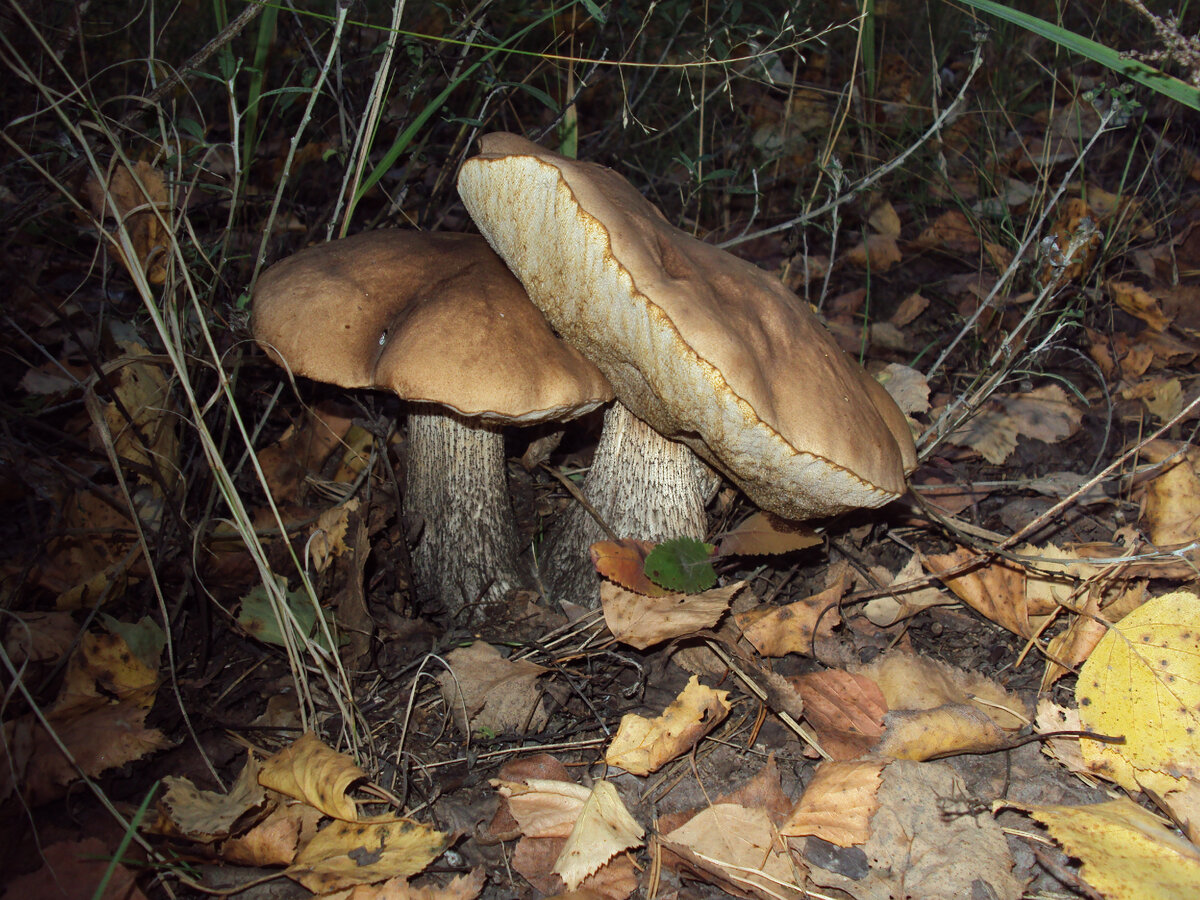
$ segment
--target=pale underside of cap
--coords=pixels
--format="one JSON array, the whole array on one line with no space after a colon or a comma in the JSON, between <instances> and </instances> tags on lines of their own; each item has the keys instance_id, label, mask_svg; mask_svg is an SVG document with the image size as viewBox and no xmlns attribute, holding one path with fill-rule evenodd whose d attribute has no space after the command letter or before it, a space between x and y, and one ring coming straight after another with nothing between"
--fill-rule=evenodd
<instances>
[{"instance_id":1,"label":"pale underside of cap","mask_svg":"<svg viewBox=\"0 0 1200 900\"><path fill-rule=\"evenodd\" d=\"M387 230L367 233L305 249L269 268L260 279L253 296L252 329L255 337L277 362L283 361L296 374L345 387L389 389L410 401L438 404L482 421L528 423L578 416L612 399L612 390L596 366L557 337L506 266L479 236Z\"/></svg>"},{"instance_id":2,"label":"pale underside of cap","mask_svg":"<svg viewBox=\"0 0 1200 900\"><path fill-rule=\"evenodd\" d=\"M525 285L530 297L564 339L578 348L607 375L621 401L663 435L683 442L740 486L761 507L795 520L884 504L905 491L905 474L916 465L908 424L884 390L838 347L807 305L765 271L677 230L621 176L606 168L563 158L514 135L485 135L481 154L463 164L458 189L476 225Z\"/></svg>"}]
</instances>

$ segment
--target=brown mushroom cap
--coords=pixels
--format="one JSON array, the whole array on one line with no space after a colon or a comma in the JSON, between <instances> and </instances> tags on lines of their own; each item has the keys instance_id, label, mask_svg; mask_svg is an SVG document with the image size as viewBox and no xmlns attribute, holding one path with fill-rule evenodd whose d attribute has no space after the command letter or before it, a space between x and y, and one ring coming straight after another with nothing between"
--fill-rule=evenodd
<instances>
[{"instance_id":1,"label":"brown mushroom cap","mask_svg":"<svg viewBox=\"0 0 1200 900\"><path fill-rule=\"evenodd\" d=\"M760 507L795 519L829 515L854 508L882 505L905 491L905 474L915 466L915 449L905 419L883 389L840 349L806 304L765 271L672 227L625 179L610 169L561 157L513 134L491 134L482 138L480 154L464 163L457 186L472 218L564 340L579 348L607 375L622 403L664 435L682 442L737 483Z\"/></svg>"},{"instance_id":2,"label":"brown mushroom cap","mask_svg":"<svg viewBox=\"0 0 1200 900\"><path fill-rule=\"evenodd\" d=\"M444 405L467 417L494 422L532 423L581 415L612 399L612 390L598 369L576 350L558 339L505 265L479 236L385 229L308 248L270 267L260 279L254 293L252 331L274 360L286 362L294 373L348 388L368 387L392 390L406 400Z\"/></svg>"}]
</instances>

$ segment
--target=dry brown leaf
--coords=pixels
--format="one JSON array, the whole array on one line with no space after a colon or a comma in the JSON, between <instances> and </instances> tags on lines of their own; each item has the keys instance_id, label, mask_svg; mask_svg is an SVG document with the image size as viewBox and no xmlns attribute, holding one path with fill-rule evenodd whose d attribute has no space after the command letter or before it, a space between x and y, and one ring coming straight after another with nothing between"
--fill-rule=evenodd
<instances>
[{"instance_id":1,"label":"dry brown leaf","mask_svg":"<svg viewBox=\"0 0 1200 900\"><path fill-rule=\"evenodd\" d=\"M902 258L896 239L890 235L871 234L866 236L865 240L848 251L846 257L851 264L861 268L869 268L875 272L885 272L899 263Z\"/></svg>"},{"instance_id":2,"label":"dry brown leaf","mask_svg":"<svg viewBox=\"0 0 1200 900\"><path fill-rule=\"evenodd\" d=\"M814 836L841 847L848 847L866 842L870 833L869 822L878 807L877 794L886 760L864 760L820 763L797 805L779 831L787 837Z\"/></svg>"},{"instance_id":3,"label":"dry brown leaf","mask_svg":"<svg viewBox=\"0 0 1200 900\"><path fill-rule=\"evenodd\" d=\"M816 886L840 890L856 900L887 900L903 896L923 900L962 900L969 897L989 897L998 900L1020 900L1025 885L1012 875L1013 861L1004 832L988 811L974 811L965 800L971 795L959 776L944 762L917 763L900 760L887 765L877 797L879 807L871 821L871 836L861 849L867 862L861 875L853 878L823 868L809 859L809 878Z\"/></svg>"},{"instance_id":4,"label":"dry brown leaf","mask_svg":"<svg viewBox=\"0 0 1200 900\"><path fill-rule=\"evenodd\" d=\"M663 846L685 861L693 871L706 874L717 886L734 891L741 896L760 897L769 900L804 897L802 871L795 863L766 812L729 803L718 803L699 812L685 824L675 829L660 839Z\"/></svg>"},{"instance_id":5,"label":"dry brown leaf","mask_svg":"<svg viewBox=\"0 0 1200 900\"><path fill-rule=\"evenodd\" d=\"M867 602L860 610L875 626L888 627L904 619L912 617L927 608L957 604L957 600L935 587L928 585L912 588L900 588L900 586L923 578L925 574L918 554L914 553L899 573L888 581L894 586L890 593Z\"/></svg>"},{"instance_id":6,"label":"dry brown leaf","mask_svg":"<svg viewBox=\"0 0 1200 900\"><path fill-rule=\"evenodd\" d=\"M1105 285L1112 299L1121 309L1144 322L1152 329L1159 332L1165 331L1171 322L1163 313L1159 299L1153 296L1146 290L1129 282L1117 281L1107 281Z\"/></svg>"},{"instance_id":7,"label":"dry brown leaf","mask_svg":"<svg viewBox=\"0 0 1200 900\"><path fill-rule=\"evenodd\" d=\"M481 865L467 873L456 876L445 884L412 884L404 877L396 877L376 885L358 885L343 893L330 895L327 900L475 900L483 890L487 880L487 872Z\"/></svg>"},{"instance_id":8,"label":"dry brown leaf","mask_svg":"<svg viewBox=\"0 0 1200 900\"><path fill-rule=\"evenodd\" d=\"M263 762L259 778L262 785L293 798L305 801L330 816L348 822L355 822L358 818L356 806L347 793L353 783L366 778L365 773L347 756L328 747L312 732L307 732L300 738Z\"/></svg>"},{"instance_id":9,"label":"dry brown leaf","mask_svg":"<svg viewBox=\"0 0 1200 900\"><path fill-rule=\"evenodd\" d=\"M955 254L970 256L977 256L981 247L977 232L963 213L958 210L951 210L942 214L925 228L915 241L916 245L923 248L936 249Z\"/></svg>"},{"instance_id":10,"label":"dry brown leaf","mask_svg":"<svg viewBox=\"0 0 1200 900\"><path fill-rule=\"evenodd\" d=\"M968 672L905 650L890 650L855 671L874 680L879 687L890 710L931 710L949 704L970 704L994 719L1003 729L1016 730L1029 723L1029 713L1022 700L1014 693L1005 690L1000 684L978 673Z\"/></svg>"},{"instance_id":11,"label":"dry brown leaf","mask_svg":"<svg viewBox=\"0 0 1200 900\"><path fill-rule=\"evenodd\" d=\"M890 201L885 200L872 209L868 217L868 225L878 233L895 238L899 237L901 230L901 224L899 216Z\"/></svg>"},{"instance_id":12,"label":"dry brown leaf","mask_svg":"<svg viewBox=\"0 0 1200 900\"><path fill-rule=\"evenodd\" d=\"M607 626L616 639L640 650L679 637L713 628L729 606L734 596L745 586L746 582L738 582L695 594L666 593L650 597L629 591L611 582L600 582L600 597Z\"/></svg>"},{"instance_id":13,"label":"dry brown leaf","mask_svg":"<svg viewBox=\"0 0 1200 900\"><path fill-rule=\"evenodd\" d=\"M959 754L989 752L1003 748L1008 741L1008 735L987 714L975 707L963 704L949 704L935 709L907 710L892 710L885 717L886 732L876 748L878 752L891 758L923 761Z\"/></svg>"},{"instance_id":14,"label":"dry brown leaf","mask_svg":"<svg viewBox=\"0 0 1200 900\"><path fill-rule=\"evenodd\" d=\"M949 554L930 556L922 560L927 570L942 581L962 601L991 620L1020 636L1030 638L1037 632L1042 617L1051 613L1057 606L1056 597L1069 598L1075 586L1074 577L1068 572L1062 575L1054 574L1041 578L1030 578L1023 567L1007 560L993 560L972 550L962 547ZM968 564L975 564L975 568L954 576L942 574ZM1044 555L1048 558L1059 558L1063 552L1050 545ZM1059 564L1038 562L1037 566L1052 570ZM1060 567L1070 569L1071 563L1065 563ZM1025 555L1042 556L1041 551ZM1095 567L1089 567L1089 574L1094 573Z\"/></svg>"},{"instance_id":15,"label":"dry brown leaf","mask_svg":"<svg viewBox=\"0 0 1200 900\"><path fill-rule=\"evenodd\" d=\"M889 708L878 685L868 676L839 669L830 669L788 679L800 694L804 704L804 717L817 733L821 746L836 760L851 760L859 757L876 745L884 732L883 717Z\"/></svg>"},{"instance_id":16,"label":"dry brown leaf","mask_svg":"<svg viewBox=\"0 0 1200 900\"><path fill-rule=\"evenodd\" d=\"M496 648L481 640L454 650L445 656L449 669L438 677L443 700L461 733L483 730L496 734L518 732L539 732L545 725L549 717L541 703L542 692L536 682L547 670L529 661L505 659Z\"/></svg>"},{"instance_id":17,"label":"dry brown leaf","mask_svg":"<svg viewBox=\"0 0 1200 900\"><path fill-rule=\"evenodd\" d=\"M287 866L293 863L300 848L308 843L316 833L323 814L314 807L299 801L289 801L272 792L271 796L283 802L276 803L268 815L244 833L222 842L219 849L220 858L227 863L250 866Z\"/></svg>"},{"instance_id":18,"label":"dry brown leaf","mask_svg":"<svg viewBox=\"0 0 1200 900\"><path fill-rule=\"evenodd\" d=\"M259 766L252 754L247 753L247 760L237 779L228 793L200 790L187 778L168 776L163 779L165 792L160 802L161 809L168 814L173 825L180 835L199 842L209 842L229 836L235 824L249 812L266 804L266 795L258 780Z\"/></svg>"},{"instance_id":19,"label":"dry brown leaf","mask_svg":"<svg viewBox=\"0 0 1200 900\"><path fill-rule=\"evenodd\" d=\"M1157 439L1145 446L1143 453L1151 463L1165 464L1166 468L1146 485L1145 523L1151 540L1157 547L1171 547L1195 542L1200 533L1200 448Z\"/></svg>"},{"instance_id":20,"label":"dry brown leaf","mask_svg":"<svg viewBox=\"0 0 1200 900\"><path fill-rule=\"evenodd\" d=\"M900 329L910 324L928 308L930 300L915 292L904 298L890 318L891 323Z\"/></svg>"},{"instance_id":21,"label":"dry brown leaf","mask_svg":"<svg viewBox=\"0 0 1200 900\"><path fill-rule=\"evenodd\" d=\"M651 581L645 573L644 568L646 558L658 542L625 538L614 541L603 541L592 544L589 551L593 565L601 576L626 589L641 595L653 597L662 596L668 593L665 589Z\"/></svg>"},{"instance_id":22,"label":"dry brown leaf","mask_svg":"<svg viewBox=\"0 0 1200 900\"><path fill-rule=\"evenodd\" d=\"M108 245L130 272L143 271L150 285L164 284L166 271L166 247L170 237L162 228L155 210L165 214L168 200L164 178L149 162L137 161L132 170L122 163L115 163L105 184L94 176L89 177L84 189L93 213L103 222L110 219L123 220L136 258L130 262L119 241Z\"/></svg>"},{"instance_id":23,"label":"dry brown leaf","mask_svg":"<svg viewBox=\"0 0 1200 900\"><path fill-rule=\"evenodd\" d=\"M71 613L63 611L45 612L21 612L9 610L7 614L8 619L3 641L4 649L14 666L18 668L26 662L42 662L59 660L73 645L80 629Z\"/></svg>"},{"instance_id":24,"label":"dry brown leaf","mask_svg":"<svg viewBox=\"0 0 1200 900\"><path fill-rule=\"evenodd\" d=\"M55 735L71 753L80 770L90 778L172 745L159 730L145 727L145 720L153 700L153 688L129 693L120 701L113 702L103 697L76 698L69 707L49 710L47 717ZM30 805L38 805L63 795L67 786L78 780L79 772L62 754L57 743L34 716L30 715L4 722L4 745L0 750L0 800L8 798L16 784Z\"/></svg>"},{"instance_id":25,"label":"dry brown leaf","mask_svg":"<svg viewBox=\"0 0 1200 900\"><path fill-rule=\"evenodd\" d=\"M759 511L751 515L720 539L718 555L725 556L779 554L803 549L821 544L824 539L805 524L784 519L771 513Z\"/></svg>"},{"instance_id":26,"label":"dry brown leaf","mask_svg":"<svg viewBox=\"0 0 1200 900\"><path fill-rule=\"evenodd\" d=\"M307 478L320 470L324 461L345 438L352 427L352 419L331 403L323 403L305 409L303 418L286 430L279 440L258 452L258 460L266 478L268 488L277 503L295 503L300 501L307 484Z\"/></svg>"},{"instance_id":27,"label":"dry brown leaf","mask_svg":"<svg viewBox=\"0 0 1200 900\"><path fill-rule=\"evenodd\" d=\"M1041 736L1057 732L1077 732L1083 730L1077 710L1061 706L1043 697L1038 700L1034 731ZM1094 783L1083 759L1078 740L1073 736L1050 738L1042 743L1043 751L1046 755L1056 760L1073 773L1083 775L1089 783Z\"/></svg>"},{"instance_id":28,"label":"dry brown leaf","mask_svg":"<svg viewBox=\"0 0 1200 900\"><path fill-rule=\"evenodd\" d=\"M1005 411L1015 424L1019 434L1049 443L1056 443L1072 435L1079 430L1083 413L1073 405L1062 387L1056 384L1049 384L1024 393L1009 396L1002 400Z\"/></svg>"},{"instance_id":29,"label":"dry brown leaf","mask_svg":"<svg viewBox=\"0 0 1200 900\"><path fill-rule=\"evenodd\" d=\"M925 376L915 369L898 363L890 363L874 375L905 415L925 413L930 409L929 397L930 389Z\"/></svg>"},{"instance_id":30,"label":"dry brown leaf","mask_svg":"<svg viewBox=\"0 0 1200 900\"><path fill-rule=\"evenodd\" d=\"M632 714L623 715L618 731L606 751L606 762L636 775L647 775L689 750L724 720L730 709L727 691L717 691L702 685L696 676L692 676L685 688L658 718L648 719Z\"/></svg>"},{"instance_id":31,"label":"dry brown leaf","mask_svg":"<svg viewBox=\"0 0 1200 900\"><path fill-rule=\"evenodd\" d=\"M838 604L850 584L848 575L844 570L842 576L826 590L804 599L780 607L764 604L736 615L735 620L746 638L763 657L777 657L792 653L812 655L815 638L827 638L841 621Z\"/></svg>"},{"instance_id":32,"label":"dry brown leaf","mask_svg":"<svg viewBox=\"0 0 1200 900\"><path fill-rule=\"evenodd\" d=\"M108 871L114 851L98 838L90 837L77 842L59 841L42 847L40 853L44 864L37 871L6 878L6 896L13 898L37 898L41 900L145 900L145 896L137 886L135 874L119 861ZM103 884L104 891L97 893Z\"/></svg>"},{"instance_id":33,"label":"dry brown leaf","mask_svg":"<svg viewBox=\"0 0 1200 900\"><path fill-rule=\"evenodd\" d=\"M506 800L508 809L523 835L535 838L556 837L564 839L569 836L590 794L587 788L572 781L553 778L547 779L528 777L521 782L493 780L492 784Z\"/></svg>"},{"instance_id":34,"label":"dry brown leaf","mask_svg":"<svg viewBox=\"0 0 1200 900\"><path fill-rule=\"evenodd\" d=\"M180 474L180 445L177 430L179 419L173 398L173 383L159 363L152 361L157 358L144 344L134 340L117 340L125 356L106 367L114 369L108 381L114 384L114 398L103 407L103 424L112 438L113 446L118 457L130 465L138 484L149 487L156 498L162 499L164 486L172 495ZM156 470L160 478L150 476Z\"/></svg>"}]
</instances>

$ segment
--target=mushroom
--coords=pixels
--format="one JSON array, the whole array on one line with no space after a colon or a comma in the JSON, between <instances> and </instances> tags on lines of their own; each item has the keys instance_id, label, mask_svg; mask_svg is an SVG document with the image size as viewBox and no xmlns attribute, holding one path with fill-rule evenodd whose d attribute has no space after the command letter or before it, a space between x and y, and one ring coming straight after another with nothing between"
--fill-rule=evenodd
<instances>
[{"instance_id":1,"label":"mushroom","mask_svg":"<svg viewBox=\"0 0 1200 900\"><path fill-rule=\"evenodd\" d=\"M685 446L740 487L761 508L790 519L826 517L859 507L878 507L901 495L917 458L907 421L884 389L841 350L807 305L769 274L672 226L626 179L608 168L563 157L517 136L500 133L483 136L480 154L463 163L457 189L476 225L525 286L530 296L562 338L579 349L607 375L621 404L665 438ZM678 494L661 501L670 509L680 501Z\"/></svg>"},{"instance_id":2,"label":"mushroom","mask_svg":"<svg viewBox=\"0 0 1200 900\"><path fill-rule=\"evenodd\" d=\"M305 249L266 270L253 296L252 331L271 357L297 374L344 387L389 389L408 402L404 504L406 515L424 525L412 555L417 598L439 600L453 615L467 610L465 624L479 624L502 612L512 592L530 581L518 562L518 541L507 489L502 426L571 419L611 400L612 390L598 368L556 337L504 264L479 236L390 230L364 234Z\"/></svg>"}]
</instances>

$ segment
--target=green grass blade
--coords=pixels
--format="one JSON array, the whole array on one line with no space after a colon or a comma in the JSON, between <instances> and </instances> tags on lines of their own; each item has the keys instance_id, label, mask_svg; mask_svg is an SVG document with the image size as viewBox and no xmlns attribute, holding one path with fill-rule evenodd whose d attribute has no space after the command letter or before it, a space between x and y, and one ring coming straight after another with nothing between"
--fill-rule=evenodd
<instances>
[{"instance_id":1,"label":"green grass blade","mask_svg":"<svg viewBox=\"0 0 1200 900\"><path fill-rule=\"evenodd\" d=\"M1200 111L1200 89L1137 60L1122 57L1118 51L1051 23L992 0L961 0L967 5L1005 20L1051 41L1067 50L1084 56L1137 83L1193 109Z\"/></svg>"}]
</instances>

